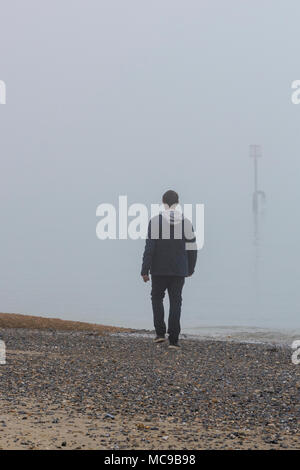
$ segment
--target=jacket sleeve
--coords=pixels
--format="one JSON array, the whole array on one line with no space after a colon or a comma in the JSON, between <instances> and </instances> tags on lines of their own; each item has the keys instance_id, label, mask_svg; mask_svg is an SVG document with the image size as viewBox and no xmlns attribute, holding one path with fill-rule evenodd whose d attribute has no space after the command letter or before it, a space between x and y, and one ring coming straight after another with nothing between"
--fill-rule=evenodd
<instances>
[{"instance_id":1,"label":"jacket sleeve","mask_svg":"<svg viewBox=\"0 0 300 470\"><path fill-rule=\"evenodd\" d=\"M188 265L189 275L192 275L194 272L197 260L197 246L195 233L192 225L190 221L187 221L187 225L185 227L185 234L186 248L188 259Z\"/></svg>"},{"instance_id":2,"label":"jacket sleeve","mask_svg":"<svg viewBox=\"0 0 300 470\"><path fill-rule=\"evenodd\" d=\"M193 250L189 250L187 251L188 255L188 259L189 275L192 275L194 272L196 264L197 258L197 249Z\"/></svg>"},{"instance_id":3,"label":"jacket sleeve","mask_svg":"<svg viewBox=\"0 0 300 470\"><path fill-rule=\"evenodd\" d=\"M145 245L142 264L141 275L149 275L149 271L151 267L154 252L155 248L155 239L151 239L151 222L150 220L148 227L148 234Z\"/></svg>"}]
</instances>

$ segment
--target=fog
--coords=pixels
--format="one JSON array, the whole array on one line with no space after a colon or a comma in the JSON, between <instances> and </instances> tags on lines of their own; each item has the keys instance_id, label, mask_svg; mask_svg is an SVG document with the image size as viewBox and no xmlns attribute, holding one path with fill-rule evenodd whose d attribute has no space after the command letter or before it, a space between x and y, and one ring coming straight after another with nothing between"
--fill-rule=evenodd
<instances>
[{"instance_id":1,"label":"fog","mask_svg":"<svg viewBox=\"0 0 300 470\"><path fill-rule=\"evenodd\" d=\"M215 1L142 0L20 1L1 2L0 21L0 79L6 83L6 105L0 105L0 206L1 210L0 253L0 311L31 314L142 328L152 328L150 286L141 281L140 272L144 240L99 240L96 236L96 207L103 202L117 205L119 195L127 195L129 203L159 204L164 190L176 189L182 203L205 204L205 242L193 277L185 282L182 320L186 328L223 325L274 328L300 328L299 303L300 268L298 242L300 238L299 205L300 150L299 139L300 107L291 103L291 82L299 78L298 55L300 4L296 1L256 0L244 3L239 0ZM255 247L252 205L253 184L253 161L249 156L249 144L261 144L262 156L258 162L258 187L267 194L264 214L259 213L259 246Z\"/></svg>"}]
</instances>

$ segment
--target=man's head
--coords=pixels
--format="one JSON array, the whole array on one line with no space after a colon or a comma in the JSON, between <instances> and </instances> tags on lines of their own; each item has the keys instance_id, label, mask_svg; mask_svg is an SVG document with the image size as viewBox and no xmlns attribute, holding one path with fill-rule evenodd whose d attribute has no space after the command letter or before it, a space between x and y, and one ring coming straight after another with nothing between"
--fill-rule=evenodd
<instances>
[{"instance_id":1,"label":"man's head","mask_svg":"<svg viewBox=\"0 0 300 470\"><path fill-rule=\"evenodd\" d=\"M179 202L179 198L177 193L176 192L172 190L169 190L163 194L162 200L163 204L169 208L173 206L176 207L176 206Z\"/></svg>"}]
</instances>

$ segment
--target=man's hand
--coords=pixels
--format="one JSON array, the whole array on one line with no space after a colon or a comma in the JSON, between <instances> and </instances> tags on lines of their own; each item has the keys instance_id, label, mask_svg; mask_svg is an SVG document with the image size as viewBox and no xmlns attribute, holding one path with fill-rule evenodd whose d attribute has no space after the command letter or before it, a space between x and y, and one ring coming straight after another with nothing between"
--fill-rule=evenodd
<instances>
[{"instance_id":1,"label":"man's hand","mask_svg":"<svg viewBox=\"0 0 300 470\"><path fill-rule=\"evenodd\" d=\"M148 275L142 275L142 277L145 283L149 281L150 280Z\"/></svg>"}]
</instances>

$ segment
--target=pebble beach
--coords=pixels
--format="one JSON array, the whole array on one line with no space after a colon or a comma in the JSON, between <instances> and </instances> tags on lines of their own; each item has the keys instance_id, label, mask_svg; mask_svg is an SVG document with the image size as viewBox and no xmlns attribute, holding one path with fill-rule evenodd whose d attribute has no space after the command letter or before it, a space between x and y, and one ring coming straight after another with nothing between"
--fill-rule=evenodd
<instances>
[{"instance_id":1,"label":"pebble beach","mask_svg":"<svg viewBox=\"0 0 300 470\"><path fill-rule=\"evenodd\" d=\"M153 335L100 326L63 327L53 323L33 328L34 316L29 326L21 322L17 326L0 318L0 338L6 343L6 364L0 366L0 449L7 449L198 449L300 449L300 367L291 362L292 349L272 344L251 344L235 342L181 338L181 351L168 350L167 343L153 344Z\"/></svg>"}]
</instances>

